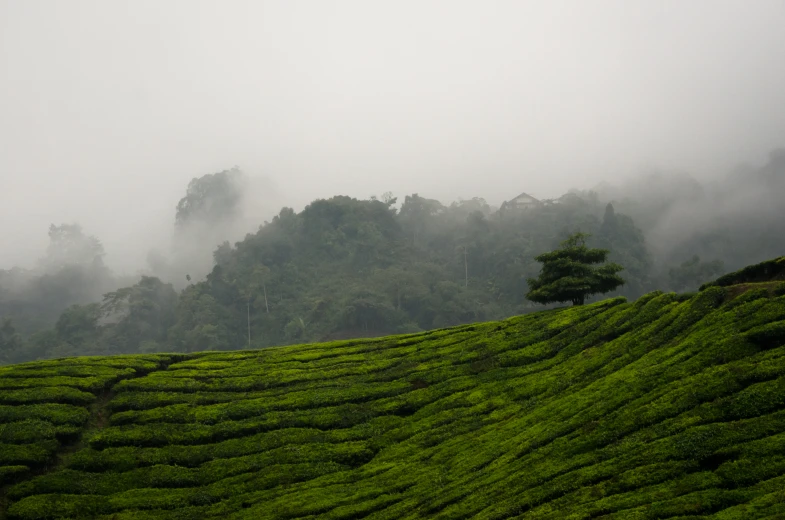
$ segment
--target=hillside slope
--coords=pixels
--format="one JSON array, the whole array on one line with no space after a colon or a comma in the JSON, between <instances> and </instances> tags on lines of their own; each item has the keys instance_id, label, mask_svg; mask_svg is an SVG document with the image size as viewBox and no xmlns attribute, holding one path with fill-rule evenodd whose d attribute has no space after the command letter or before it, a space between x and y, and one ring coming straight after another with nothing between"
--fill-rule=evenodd
<instances>
[{"instance_id":1,"label":"hillside slope","mask_svg":"<svg viewBox=\"0 0 785 520\"><path fill-rule=\"evenodd\" d=\"M707 287L696 295L652 293L630 304L621 299L415 335L234 352L53 360L0 368L0 515L12 519L73 518L150 519L230 518L677 518L783 518L785 506L785 282Z\"/></svg>"}]
</instances>

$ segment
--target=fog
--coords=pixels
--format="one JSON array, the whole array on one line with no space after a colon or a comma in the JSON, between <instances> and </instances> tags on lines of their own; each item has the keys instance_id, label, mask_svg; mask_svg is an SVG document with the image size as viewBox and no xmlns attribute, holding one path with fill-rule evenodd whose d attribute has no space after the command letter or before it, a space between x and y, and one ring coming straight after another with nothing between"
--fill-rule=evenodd
<instances>
[{"instance_id":1,"label":"fog","mask_svg":"<svg viewBox=\"0 0 785 520\"><path fill-rule=\"evenodd\" d=\"M687 172L703 182L724 177L741 162L764 164L770 150L785 145L785 1L595 1L591 2L347 1L72 1L0 0L0 268L33 263L46 249L48 225L76 221L104 243L110 268L129 273L143 265L151 248L166 249L173 234L175 207L192 178L238 166L265 187L248 198L251 218L242 223L250 231L285 205L299 210L311 200L341 194L364 198L391 190L398 197L415 192L445 201L479 196L496 205L524 191L541 198L556 197L571 188L589 189L604 180L617 184L651 169Z\"/></svg>"}]
</instances>

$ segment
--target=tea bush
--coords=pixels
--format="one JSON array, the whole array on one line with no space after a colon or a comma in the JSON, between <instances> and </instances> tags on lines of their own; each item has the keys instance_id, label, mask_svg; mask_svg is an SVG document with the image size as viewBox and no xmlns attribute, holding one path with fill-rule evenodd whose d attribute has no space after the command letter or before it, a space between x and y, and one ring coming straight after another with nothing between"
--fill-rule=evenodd
<instances>
[{"instance_id":1,"label":"tea bush","mask_svg":"<svg viewBox=\"0 0 785 520\"><path fill-rule=\"evenodd\" d=\"M170 359L164 356L148 357L135 358L79 358L33 362L0 368L0 485L14 482L57 465L57 455L65 446L78 440L91 419L91 409L103 394L117 381L149 372ZM51 500L55 503L64 503L59 498Z\"/></svg>"}]
</instances>

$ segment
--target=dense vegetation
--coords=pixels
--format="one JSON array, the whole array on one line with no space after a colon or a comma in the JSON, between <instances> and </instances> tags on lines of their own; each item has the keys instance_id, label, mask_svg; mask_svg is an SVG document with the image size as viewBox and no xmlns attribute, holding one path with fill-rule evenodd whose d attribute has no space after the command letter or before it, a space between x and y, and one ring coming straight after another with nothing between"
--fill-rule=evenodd
<instances>
[{"instance_id":1,"label":"dense vegetation","mask_svg":"<svg viewBox=\"0 0 785 520\"><path fill-rule=\"evenodd\" d=\"M397 201L391 194L363 201L343 196L314 201L298 213L287 207L261 226L248 216L248 180L238 168L195 178L175 208L172 254L151 254L145 276L117 277L105 267L102 243L75 224L51 226L50 246L36 268L0 270L0 364L63 356L223 350L416 332L484 320L496 320L544 308L525 299L533 288L526 282L541 272L535 257L554 249L574 231L592 234L588 247L610 249L609 261L623 266L624 285L608 295L635 298L654 290L692 291L726 271L783 254L785 243L781 230L785 212L785 151L774 151L764 167L740 169L738 174L713 185L701 185L688 176L651 175L617 188L599 185L595 191L573 192L520 211L507 204L495 209L480 198L445 204L414 194ZM511 199L526 182L510 179ZM253 230L234 244L225 240Z\"/></svg>"},{"instance_id":2,"label":"dense vegetation","mask_svg":"<svg viewBox=\"0 0 785 520\"><path fill-rule=\"evenodd\" d=\"M416 195L407 197L398 210L392 200L360 200L344 197L315 201L298 214L288 208L233 247L226 242L215 250L214 266L203 280L189 283L179 292L156 276L144 276L131 286L105 293L102 302L81 301L66 308L51 327L0 347L0 363L79 354L101 355L172 351L183 352L265 346L421 331L530 312L537 307L526 299L526 278L537 275L541 267L533 257L556 246L576 229L594 233L594 243L613 248L611 259L623 262L627 283L621 294L636 298L649 288L648 255L642 236L628 216L613 214L614 226L603 227L603 207L576 195L529 210L494 212L480 199L445 206ZM179 272L184 283L190 272ZM708 279L695 280L694 288Z\"/></svg>"},{"instance_id":3,"label":"dense vegetation","mask_svg":"<svg viewBox=\"0 0 785 520\"><path fill-rule=\"evenodd\" d=\"M696 294L651 293L633 302L615 298L588 305L539 312L505 320L399 336L241 351L79 358L34 362L0 368L0 478L5 484L1 509L9 519L78 518L134 519L247 518L586 518L779 518L785 510L785 257L720 279Z\"/></svg>"}]
</instances>

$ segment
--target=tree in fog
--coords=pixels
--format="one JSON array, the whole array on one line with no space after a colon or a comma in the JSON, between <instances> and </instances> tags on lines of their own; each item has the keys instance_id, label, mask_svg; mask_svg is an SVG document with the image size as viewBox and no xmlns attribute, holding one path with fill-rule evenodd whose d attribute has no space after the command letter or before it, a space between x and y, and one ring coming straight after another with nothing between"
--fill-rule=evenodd
<instances>
[{"instance_id":1,"label":"tree in fog","mask_svg":"<svg viewBox=\"0 0 785 520\"><path fill-rule=\"evenodd\" d=\"M609 263L596 268L592 265L606 262L609 250L588 248L585 243L589 235L584 233L575 233L563 242L559 249L539 255L534 259L543 264L539 277L528 279L530 290L526 297L533 301L544 304L570 301L575 305L583 305L587 296L594 294L609 292L626 283L617 273L624 268L616 263Z\"/></svg>"}]
</instances>

